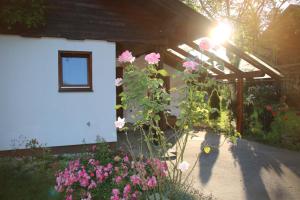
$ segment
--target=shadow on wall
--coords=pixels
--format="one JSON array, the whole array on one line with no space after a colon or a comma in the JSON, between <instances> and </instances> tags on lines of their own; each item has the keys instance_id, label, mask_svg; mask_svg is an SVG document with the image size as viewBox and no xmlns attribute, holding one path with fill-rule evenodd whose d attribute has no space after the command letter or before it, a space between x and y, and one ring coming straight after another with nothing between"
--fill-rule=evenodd
<instances>
[{"instance_id":1,"label":"shadow on wall","mask_svg":"<svg viewBox=\"0 0 300 200\"><path fill-rule=\"evenodd\" d=\"M211 153L207 154L202 151L201 152L199 161L200 169L200 179L202 183L202 184L206 185L209 181L211 177L212 173L213 167L219 155L219 148L212 148L212 149ZM218 147L220 145L220 141L221 137L217 134L207 133L206 132L204 140L201 144L201 149L202 149L207 145L214 147Z\"/></svg>"}]
</instances>

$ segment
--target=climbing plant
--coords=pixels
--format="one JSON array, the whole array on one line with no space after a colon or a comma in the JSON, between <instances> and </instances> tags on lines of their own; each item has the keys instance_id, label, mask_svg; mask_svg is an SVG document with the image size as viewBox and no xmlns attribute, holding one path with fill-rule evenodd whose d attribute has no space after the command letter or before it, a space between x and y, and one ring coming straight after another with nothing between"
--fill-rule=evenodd
<instances>
[{"instance_id":1,"label":"climbing plant","mask_svg":"<svg viewBox=\"0 0 300 200\"><path fill-rule=\"evenodd\" d=\"M24 27L29 29L32 28L37 28L41 26L45 25L45 1L43 0L3 0L1 1L0 2L0 19L1 21L7 29L12 29L16 27Z\"/></svg>"}]
</instances>

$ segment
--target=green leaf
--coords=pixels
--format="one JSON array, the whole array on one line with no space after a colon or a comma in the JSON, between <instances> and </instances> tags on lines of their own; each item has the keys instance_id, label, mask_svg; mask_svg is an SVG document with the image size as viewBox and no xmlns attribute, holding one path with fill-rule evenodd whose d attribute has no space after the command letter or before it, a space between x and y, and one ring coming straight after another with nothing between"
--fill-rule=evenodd
<instances>
[{"instance_id":1,"label":"green leaf","mask_svg":"<svg viewBox=\"0 0 300 200\"><path fill-rule=\"evenodd\" d=\"M123 107L121 106L123 105L115 105L115 110L117 110Z\"/></svg>"},{"instance_id":2,"label":"green leaf","mask_svg":"<svg viewBox=\"0 0 300 200\"><path fill-rule=\"evenodd\" d=\"M157 71L160 75L164 76L168 76L168 72L166 70L162 69L161 69Z\"/></svg>"}]
</instances>

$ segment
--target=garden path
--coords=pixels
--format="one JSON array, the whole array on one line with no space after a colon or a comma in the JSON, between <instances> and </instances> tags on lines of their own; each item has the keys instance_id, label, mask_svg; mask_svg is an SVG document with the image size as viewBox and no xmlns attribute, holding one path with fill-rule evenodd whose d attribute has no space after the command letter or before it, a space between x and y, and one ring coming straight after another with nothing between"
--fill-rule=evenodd
<instances>
[{"instance_id":1,"label":"garden path","mask_svg":"<svg viewBox=\"0 0 300 200\"><path fill-rule=\"evenodd\" d=\"M189 139L187 149L185 153L185 158L191 165L197 161L197 156L205 144L216 146L221 144L220 148L212 150L209 154L201 153L199 161L196 165L191 175L193 186L201 191L206 195L211 194L218 199L223 200L300 200L300 152L297 152L281 149L242 139L238 141L237 145L233 145L228 142L223 142L225 137L215 134L210 134L205 131L198 131L194 136ZM138 134L127 134L135 152L139 151L137 147L140 142ZM126 138L123 132L118 135L118 146L127 146ZM168 133L169 137L172 134Z\"/></svg>"},{"instance_id":2,"label":"garden path","mask_svg":"<svg viewBox=\"0 0 300 200\"><path fill-rule=\"evenodd\" d=\"M235 147L226 141L219 149L214 149L210 154L201 153L199 162L196 166L191 175L193 179L195 188L202 189L203 193L208 194L210 193L218 199L227 200L266 200L270 199L275 200L300 200L300 152L296 152L272 147L246 140L240 139ZM196 160L196 153L199 152L202 146L207 143L211 145L217 145L223 142L224 137L214 134L210 134L204 131L199 131L194 138L189 139L188 147L184 158L189 162L193 164Z\"/></svg>"}]
</instances>

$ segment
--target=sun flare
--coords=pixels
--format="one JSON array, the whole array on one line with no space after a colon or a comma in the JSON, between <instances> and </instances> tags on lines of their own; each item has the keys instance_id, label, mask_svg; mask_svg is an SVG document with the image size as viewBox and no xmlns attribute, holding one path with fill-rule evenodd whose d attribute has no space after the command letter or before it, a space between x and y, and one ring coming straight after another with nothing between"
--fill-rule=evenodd
<instances>
[{"instance_id":1,"label":"sun flare","mask_svg":"<svg viewBox=\"0 0 300 200\"><path fill-rule=\"evenodd\" d=\"M219 22L217 26L213 28L210 34L210 36L213 42L217 44L221 44L228 40L229 40L230 37L233 31L232 25L228 22L224 21L225 22Z\"/></svg>"}]
</instances>

